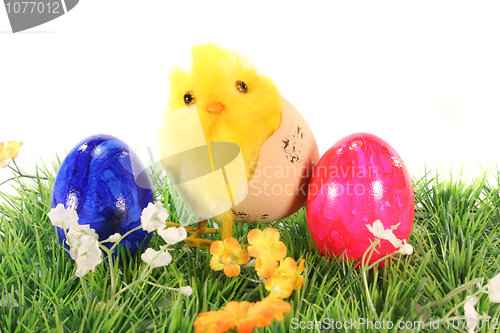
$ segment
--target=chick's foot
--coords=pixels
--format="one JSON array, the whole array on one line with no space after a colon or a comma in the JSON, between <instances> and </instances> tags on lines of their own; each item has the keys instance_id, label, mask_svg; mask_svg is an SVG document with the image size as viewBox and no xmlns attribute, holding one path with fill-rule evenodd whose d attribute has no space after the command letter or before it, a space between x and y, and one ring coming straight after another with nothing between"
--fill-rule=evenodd
<instances>
[{"instance_id":1,"label":"chick's foot","mask_svg":"<svg viewBox=\"0 0 500 333\"><path fill-rule=\"evenodd\" d=\"M200 248L204 248L210 246L213 242L213 240L209 240L200 238L199 237L205 234L214 233L219 233L221 229L215 228L207 228L208 220L198 222L196 227L186 227L186 231L192 235L184 240L186 242L188 247L195 247L200 246Z\"/></svg>"}]
</instances>

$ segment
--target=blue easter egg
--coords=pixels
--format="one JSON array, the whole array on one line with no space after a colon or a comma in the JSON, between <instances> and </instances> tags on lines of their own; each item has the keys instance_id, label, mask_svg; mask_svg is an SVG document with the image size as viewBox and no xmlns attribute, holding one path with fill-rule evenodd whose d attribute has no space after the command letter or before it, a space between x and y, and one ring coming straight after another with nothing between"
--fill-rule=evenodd
<instances>
[{"instance_id":1,"label":"blue easter egg","mask_svg":"<svg viewBox=\"0 0 500 333\"><path fill-rule=\"evenodd\" d=\"M55 208L60 202L66 208L74 208L79 216L79 225L89 225L99 236L99 242L116 233L124 234L140 225L142 210L155 199L151 179L135 152L129 148L127 144L113 136L100 134L91 136L83 140L71 150L61 165L56 176L53 186L51 200L51 208ZM128 249L132 255L148 244L152 236L141 228L130 234L119 243ZM65 242L66 238L63 228L56 227L61 246L66 246ZM115 243L103 243L109 248Z\"/></svg>"}]
</instances>

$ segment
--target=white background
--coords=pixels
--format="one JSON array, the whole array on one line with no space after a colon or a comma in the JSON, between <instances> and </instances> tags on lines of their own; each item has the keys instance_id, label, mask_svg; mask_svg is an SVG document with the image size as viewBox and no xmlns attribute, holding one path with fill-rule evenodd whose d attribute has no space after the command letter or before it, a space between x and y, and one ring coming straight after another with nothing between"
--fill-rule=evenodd
<instances>
[{"instance_id":1,"label":"white background","mask_svg":"<svg viewBox=\"0 0 500 333\"><path fill-rule=\"evenodd\" d=\"M17 163L31 173L38 162L52 163L57 152L61 158L78 142L91 134L104 133L116 136L135 148L145 163L148 158L148 147L155 148L160 116L165 109L168 88L167 75L175 64L188 65L190 45L210 41L240 51L253 61L261 72L272 77L282 93L302 114L314 132L321 154L344 136L357 132L370 132L383 138L397 150L414 176L422 175L425 168L449 171L452 164L457 171L462 167L469 178L499 160L498 137L500 102L500 9L494 2L472 1L372 1L313 1L309 2L271 1L96 1L82 0L73 10L56 20L20 33L12 35L6 11L0 6L0 142L24 141ZM0 173L0 181L10 176L10 171L4 168Z\"/></svg>"}]
</instances>

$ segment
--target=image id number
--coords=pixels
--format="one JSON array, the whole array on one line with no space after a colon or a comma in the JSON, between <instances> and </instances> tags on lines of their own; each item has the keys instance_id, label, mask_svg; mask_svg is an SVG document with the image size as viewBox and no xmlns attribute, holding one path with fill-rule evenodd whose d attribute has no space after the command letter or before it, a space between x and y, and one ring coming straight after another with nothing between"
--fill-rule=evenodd
<instances>
[{"instance_id":1,"label":"image id number","mask_svg":"<svg viewBox=\"0 0 500 333\"><path fill-rule=\"evenodd\" d=\"M499 320L498 318L486 319L485 320L480 318L469 318L470 322L476 324L475 328L478 329L482 329L484 325L487 329L496 330L499 328ZM459 319L455 319L451 320L447 319L447 324L449 330L451 328L456 329L467 329L467 318L463 318Z\"/></svg>"},{"instance_id":2,"label":"image id number","mask_svg":"<svg viewBox=\"0 0 500 333\"><path fill-rule=\"evenodd\" d=\"M16 14L23 13L21 14L30 13L40 13L40 14L44 13L59 14L60 12L60 3L58 2L15 2L6 2L6 6L8 14L14 13Z\"/></svg>"}]
</instances>

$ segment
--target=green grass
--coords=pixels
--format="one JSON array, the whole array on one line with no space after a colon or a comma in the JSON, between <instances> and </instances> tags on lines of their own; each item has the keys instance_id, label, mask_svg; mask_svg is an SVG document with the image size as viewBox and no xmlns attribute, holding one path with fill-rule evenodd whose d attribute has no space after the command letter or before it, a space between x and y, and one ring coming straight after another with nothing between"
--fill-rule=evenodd
<instances>
[{"instance_id":1,"label":"green grass","mask_svg":"<svg viewBox=\"0 0 500 333\"><path fill-rule=\"evenodd\" d=\"M256 332L466 332L463 320L446 322L441 320L439 327L429 327L436 319L464 317L463 303L466 297L474 293L491 278L500 273L500 215L499 172L496 171L495 183L488 182L486 176L467 182L460 176L434 177L429 174L420 179L414 179L416 210L415 226L408 242L414 246L414 255L399 256L380 269L368 270L353 269L351 263L334 259L330 261L318 252L308 233L304 208L285 220L269 224L253 224L235 223L234 235L242 241L250 229L272 227L278 228L292 258L306 258L305 281L302 290L294 292L288 300L293 307L282 322L275 321L265 329L255 329ZM149 268L137 255L111 272L103 263L83 278L84 288L80 279L75 276L75 266L59 245L47 215L50 208L50 190L59 162L51 167L38 167L36 178L13 180L1 187L13 186L18 194L8 195L0 191L0 332L194 332L193 323L199 313L219 309L229 301L257 301L268 295L263 285L255 282L257 277L254 271L244 270L240 277L230 278L209 268L209 250L185 249L179 244L172 253L174 260L168 267L156 268L147 276ZM337 330L307 328L293 330L297 321L312 322L329 319L359 323L360 319L375 322L424 322L426 327L418 329L373 329L367 325L360 325L356 328ZM500 315L500 306L491 302L483 292L476 307L478 313L490 316L489 326L485 323L481 332L495 331L493 326ZM190 298L151 284L175 288L184 285L192 286L194 293ZM165 188L157 188L157 200L170 201L169 193ZM155 234L150 246L157 248L163 241Z\"/></svg>"}]
</instances>

